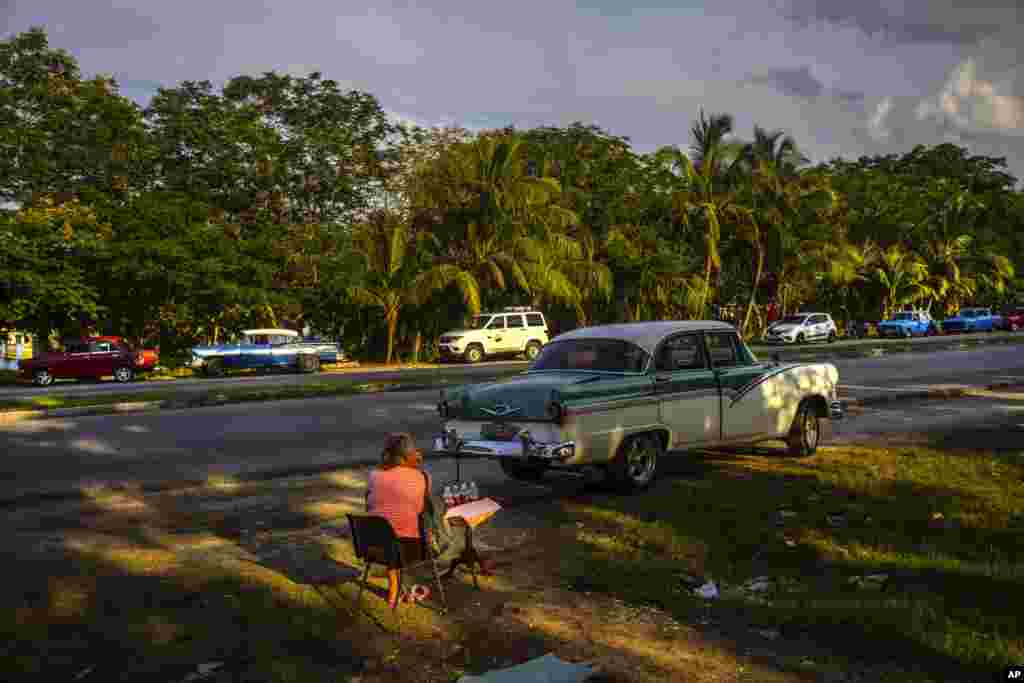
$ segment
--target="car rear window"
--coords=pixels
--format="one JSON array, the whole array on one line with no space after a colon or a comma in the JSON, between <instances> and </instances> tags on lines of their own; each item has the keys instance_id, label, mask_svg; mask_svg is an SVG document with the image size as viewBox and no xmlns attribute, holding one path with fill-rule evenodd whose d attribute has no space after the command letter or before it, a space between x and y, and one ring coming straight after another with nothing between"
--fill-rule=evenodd
<instances>
[{"instance_id":1,"label":"car rear window","mask_svg":"<svg viewBox=\"0 0 1024 683\"><path fill-rule=\"evenodd\" d=\"M530 327L544 327L544 320L542 315L534 313L534 314L526 314L527 325Z\"/></svg>"},{"instance_id":2,"label":"car rear window","mask_svg":"<svg viewBox=\"0 0 1024 683\"><path fill-rule=\"evenodd\" d=\"M614 372L641 372L645 370L649 356L644 350L633 344L622 340L606 339L576 339L557 342L546 345L531 367L531 371L540 370L572 370Z\"/></svg>"}]
</instances>

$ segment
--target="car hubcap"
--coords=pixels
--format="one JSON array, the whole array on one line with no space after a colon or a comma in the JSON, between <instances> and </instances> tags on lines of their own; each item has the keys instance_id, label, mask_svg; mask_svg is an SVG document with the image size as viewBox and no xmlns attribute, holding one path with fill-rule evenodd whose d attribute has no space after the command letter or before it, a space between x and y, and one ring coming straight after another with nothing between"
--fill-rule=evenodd
<instances>
[{"instance_id":1,"label":"car hubcap","mask_svg":"<svg viewBox=\"0 0 1024 683\"><path fill-rule=\"evenodd\" d=\"M49 385L52 379L48 372L44 371L36 374L37 383L41 385Z\"/></svg>"},{"instance_id":2,"label":"car hubcap","mask_svg":"<svg viewBox=\"0 0 1024 683\"><path fill-rule=\"evenodd\" d=\"M127 370L122 368L117 370L116 374L116 378L120 381L125 381L129 378L129 374Z\"/></svg>"},{"instance_id":3,"label":"car hubcap","mask_svg":"<svg viewBox=\"0 0 1024 683\"><path fill-rule=\"evenodd\" d=\"M637 483L644 483L649 479L654 469L656 461L656 456L651 447L635 441L628 454L628 474L631 480Z\"/></svg>"},{"instance_id":4,"label":"car hubcap","mask_svg":"<svg viewBox=\"0 0 1024 683\"><path fill-rule=\"evenodd\" d=\"M530 360L535 359L538 354L538 350L536 346L531 345L527 349L527 356Z\"/></svg>"}]
</instances>

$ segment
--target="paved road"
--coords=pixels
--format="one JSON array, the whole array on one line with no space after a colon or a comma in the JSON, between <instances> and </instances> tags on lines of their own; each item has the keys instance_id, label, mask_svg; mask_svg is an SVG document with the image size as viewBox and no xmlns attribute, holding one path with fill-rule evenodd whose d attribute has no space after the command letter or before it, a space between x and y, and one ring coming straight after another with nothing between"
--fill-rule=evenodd
<instances>
[{"instance_id":1,"label":"paved road","mask_svg":"<svg viewBox=\"0 0 1024 683\"><path fill-rule=\"evenodd\" d=\"M47 388L34 387L28 384L0 387L0 399L16 399L58 394L79 397L102 394L126 394L170 390L180 395L201 394L215 388L232 387L298 386L312 382L364 383L377 382L421 382L434 381L442 377L456 381L475 381L526 368L528 364L520 359L485 363L471 366L456 364L439 367L407 368L394 370L353 368L313 374L297 374L286 372L276 372L271 374L234 376L216 379L196 378L179 379L172 381L154 381L120 384L111 380L97 381L62 380ZM860 349L877 348L905 348L905 341L869 339L837 343L833 345L816 344L797 347L754 347L759 357L768 358L777 353L784 360L798 360L810 354L814 357L834 357ZM911 342L925 353L936 346L975 341L1007 341L1001 335L997 340L987 334L916 339ZM1007 350L1024 347L1024 335L1008 337L1010 341L1019 342L1008 346L998 345L991 348ZM900 358L908 354L899 351Z\"/></svg>"},{"instance_id":2,"label":"paved road","mask_svg":"<svg viewBox=\"0 0 1024 683\"><path fill-rule=\"evenodd\" d=\"M424 441L438 428L433 390L222 406L188 410L65 419L31 420L0 427L0 500L44 490L55 490L108 482L204 479L215 474L228 476L299 465L311 467L374 460L386 432L405 429ZM877 394L901 387L935 383L985 383L1005 377L1024 378L1024 352L1016 348L1000 348L981 351L904 354L898 357L836 361L848 394L858 396ZM881 429L877 411L868 411L840 425L840 434L859 434ZM969 418L975 422L995 420L1006 429L1017 429L1021 413L1007 410L993 417L984 411ZM956 422L960 403L951 402L951 411L939 421ZM917 424L900 420L902 430L921 429L928 421Z\"/></svg>"},{"instance_id":3,"label":"paved road","mask_svg":"<svg viewBox=\"0 0 1024 683\"><path fill-rule=\"evenodd\" d=\"M84 396L108 393L118 395L171 389L179 394L196 394L206 392L213 388L238 387L297 386L313 382L361 383L402 381L407 382L432 381L441 376L459 381L463 379L467 381L491 377L501 373L526 368L528 364L524 361L497 361L472 366L457 364L442 367L406 368L395 370L361 370L357 368L330 371L314 374L298 374L286 372L235 376L215 379L197 378L185 378L165 381L159 380L121 384L111 380L97 381L62 380L49 387L41 388L25 384L0 388L0 398L11 399L50 395Z\"/></svg>"}]
</instances>

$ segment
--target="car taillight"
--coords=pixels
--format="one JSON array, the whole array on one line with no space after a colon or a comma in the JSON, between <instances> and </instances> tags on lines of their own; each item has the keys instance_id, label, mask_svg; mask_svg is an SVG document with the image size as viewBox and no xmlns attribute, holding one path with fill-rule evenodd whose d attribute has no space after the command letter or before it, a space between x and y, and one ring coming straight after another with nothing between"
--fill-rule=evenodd
<instances>
[{"instance_id":1,"label":"car taillight","mask_svg":"<svg viewBox=\"0 0 1024 683\"><path fill-rule=\"evenodd\" d=\"M135 360L136 364L140 365L144 364L144 362L145 358L143 353L138 351L135 355Z\"/></svg>"}]
</instances>

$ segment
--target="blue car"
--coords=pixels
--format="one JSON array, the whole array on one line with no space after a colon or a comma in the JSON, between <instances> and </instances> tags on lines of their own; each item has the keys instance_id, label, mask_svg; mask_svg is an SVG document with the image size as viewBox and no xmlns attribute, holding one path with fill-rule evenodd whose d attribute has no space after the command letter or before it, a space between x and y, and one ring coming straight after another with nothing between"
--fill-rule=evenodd
<instances>
[{"instance_id":1,"label":"blue car","mask_svg":"<svg viewBox=\"0 0 1024 683\"><path fill-rule=\"evenodd\" d=\"M895 314L891 319L880 322L877 326L879 337L902 337L906 338L931 335L937 333L937 327L927 312L921 311L906 311Z\"/></svg>"},{"instance_id":2,"label":"blue car","mask_svg":"<svg viewBox=\"0 0 1024 683\"><path fill-rule=\"evenodd\" d=\"M942 326L943 333L953 333L990 332L997 330L1002 326L1001 316L993 314L990 308L963 308L954 316L943 321Z\"/></svg>"},{"instance_id":3,"label":"blue car","mask_svg":"<svg viewBox=\"0 0 1024 683\"><path fill-rule=\"evenodd\" d=\"M338 344L313 340L303 340L296 331L281 329L254 329L243 331L241 340L236 343L193 347L191 367L211 377L222 376L226 370L241 369L261 369L282 368L293 369L299 372L315 372L319 370L321 363L336 363L345 358Z\"/></svg>"}]
</instances>

